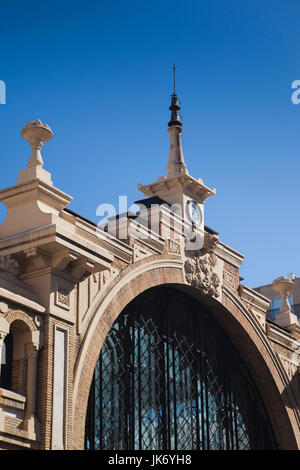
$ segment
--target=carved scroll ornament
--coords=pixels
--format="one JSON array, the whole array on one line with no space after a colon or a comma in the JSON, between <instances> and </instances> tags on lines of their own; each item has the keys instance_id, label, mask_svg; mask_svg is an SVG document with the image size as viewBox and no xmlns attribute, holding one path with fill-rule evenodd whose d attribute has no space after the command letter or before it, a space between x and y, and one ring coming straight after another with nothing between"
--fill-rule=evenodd
<instances>
[{"instance_id":1,"label":"carved scroll ornament","mask_svg":"<svg viewBox=\"0 0 300 470\"><path fill-rule=\"evenodd\" d=\"M198 256L194 258L190 258L186 260L185 265L185 275L187 283L201 290L205 294L217 297L220 295L218 289L220 285L220 280L218 275L214 270L217 261L217 257L214 253L210 253L203 256Z\"/></svg>"}]
</instances>

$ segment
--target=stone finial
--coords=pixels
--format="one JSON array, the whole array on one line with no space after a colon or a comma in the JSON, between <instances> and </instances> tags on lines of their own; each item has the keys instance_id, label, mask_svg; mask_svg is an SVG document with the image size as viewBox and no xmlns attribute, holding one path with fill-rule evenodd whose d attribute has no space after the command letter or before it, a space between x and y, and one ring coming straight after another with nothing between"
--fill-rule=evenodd
<instances>
[{"instance_id":1,"label":"stone finial","mask_svg":"<svg viewBox=\"0 0 300 470\"><path fill-rule=\"evenodd\" d=\"M22 137L30 143L32 150L28 163L28 167L36 166L43 167L43 162L40 150L42 149L43 143L51 139L53 135L52 131L48 125L44 124L39 120L34 121L29 121L24 127L21 132Z\"/></svg>"},{"instance_id":2,"label":"stone finial","mask_svg":"<svg viewBox=\"0 0 300 470\"><path fill-rule=\"evenodd\" d=\"M276 315L275 319L274 321L280 326L285 328L295 324L298 324L298 320L297 316L292 313L288 298L294 288L294 283L290 279L283 277L285 276L281 276L274 280L272 284L273 289L280 294L281 298L280 314Z\"/></svg>"},{"instance_id":3,"label":"stone finial","mask_svg":"<svg viewBox=\"0 0 300 470\"><path fill-rule=\"evenodd\" d=\"M39 120L34 121L29 121L24 127L21 132L22 137L30 143L32 151L28 161L28 166L26 169L19 171L19 177L17 181L17 185L25 184L33 180L37 179L49 185L53 186L53 182L51 180L51 174L43 168L43 162L40 150L41 150L43 143L51 139L53 135L52 131L48 125L44 124Z\"/></svg>"},{"instance_id":4,"label":"stone finial","mask_svg":"<svg viewBox=\"0 0 300 470\"><path fill-rule=\"evenodd\" d=\"M280 294L281 298L281 302L280 311L281 313L286 312L291 312L291 307L289 303L288 298L292 291L294 287L294 283L289 279L284 277L285 276L280 276L280 277L274 280L272 284L273 289Z\"/></svg>"}]
</instances>

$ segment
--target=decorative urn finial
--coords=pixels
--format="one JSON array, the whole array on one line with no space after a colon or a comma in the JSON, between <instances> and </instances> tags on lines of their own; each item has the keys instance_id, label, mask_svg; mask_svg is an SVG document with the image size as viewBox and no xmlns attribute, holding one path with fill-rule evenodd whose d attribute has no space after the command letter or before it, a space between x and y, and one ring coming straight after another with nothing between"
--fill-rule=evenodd
<instances>
[{"instance_id":1,"label":"decorative urn finial","mask_svg":"<svg viewBox=\"0 0 300 470\"><path fill-rule=\"evenodd\" d=\"M274 280L272 284L273 289L280 294L281 298L280 313L276 315L274 321L280 326L289 330L295 328L299 329L299 322L298 318L291 310L291 306L289 302L289 297L294 287L294 283L290 279L283 276L281 276Z\"/></svg>"},{"instance_id":2,"label":"decorative urn finial","mask_svg":"<svg viewBox=\"0 0 300 470\"><path fill-rule=\"evenodd\" d=\"M272 284L273 289L280 294L281 298L281 301L280 312L291 312L291 306L290 306L288 298L294 288L294 284L290 279L283 277L285 276L280 276L280 277L274 280Z\"/></svg>"},{"instance_id":3,"label":"decorative urn finial","mask_svg":"<svg viewBox=\"0 0 300 470\"><path fill-rule=\"evenodd\" d=\"M47 125L42 123L39 119L35 121L29 121L24 127L21 132L22 137L30 143L32 150L31 154L28 161L28 167L36 166L43 167L43 162L40 150L42 149L43 143L51 139L53 135L51 128Z\"/></svg>"}]
</instances>

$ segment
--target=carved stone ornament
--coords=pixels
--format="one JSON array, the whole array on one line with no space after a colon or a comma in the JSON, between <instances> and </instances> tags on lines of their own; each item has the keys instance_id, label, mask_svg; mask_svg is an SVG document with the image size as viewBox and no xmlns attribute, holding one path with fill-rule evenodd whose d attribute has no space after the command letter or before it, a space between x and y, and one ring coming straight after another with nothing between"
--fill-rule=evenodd
<instances>
[{"instance_id":1,"label":"carved stone ornament","mask_svg":"<svg viewBox=\"0 0 300 470\"><path fill-rule=\"evenodd\" d=\"M164 249L167 253L179 255L181 254L181 249L179 241L175 239L167 238L165 241L164 245Z\"/></svg>"},{"instance_id":2,"label":"carved stone ornament","mask_svg":"<svg viewBox=\"0 0 300 470\"><path fill-rule=\"evenodd\" d=\"M185 275L187 283L201 290L205 294L217 297L220 295L218 289L220 285L220 280L218 274L213 270L217 262L217 258L215 254L211 253L203 256L192 258L187 259L185 263Z\"/></svg>"},{"instance_id":3,"label":"carved stone ornament","mask_svg":"<svg viewBox=\"0 0 300 470\"><path fill-rule=\"evenodd\" d=\"M293 378L297 373L299 369L300 363L299 358L298 358L295 353L292 358L288 358L285 356L279 353L277 353L289 378L291 381ZM299 356L299 352L300 348L298 348L298 354Z\"/></svg>"},{"instance_id":4,"label":"carved stone ornament","mask_svg":"<svg viewBox=\"0 0 300 470\"><path fill-rule=\"evenodd\" d=\"M9 305L5 302L1 301L0 304L0 313L7 314L9 309L8 306Z\"/></svg>"},{"instance_id":5,"label":"carved stone ornament","mask_svg":"<svg viewBox=\"0 0 300 470\"><path fill-rule=\"evenodd\" d=\"M42 327L43 321L42 317L40 315L36 315L33 320L34 320L34 322L37 328L40 329Z\"/></svg>"},{"instance_id":6,"label":"carved stone ornament","mask_svg":"<svg viewBox=\"0 0 300 470\"><path fill-rule=\"evenodd\" d=\"M201 251L202 254L210 253L215 250L218 244L219 240L218 236L214 234L205 233L204 238L204 242L203 247Z\"/></svg>"},{"instance_id":7,"label":"carved stone ornament","mask_svg":"<svg viewBox=\"0 0 300 470\"><path fill-rule=\"evenodd\" d=\"M18 262L14 259L10 257L10 255L5 256L1 255L0 256L0 272L6 272L10 273L15 276L17 276L19 272L19 266Z\"/></svg>"},{"instance_id":8,"label":"carved stone ornament","mask_svg":"<svg viewBox=\"0 0 300 470\"><path fill-rule=\"evenodd\" d=\"M70 296L69 291L66 287L59 285L57 285L56 288L56 305L68 310L70 309Z\"/></svg>"},{"instance_id":9,"label":"carved stone ornament","mask_svg":"<svg viewBox=\"0 0 300 470\"><path fill-rule=\"evenodd\" d=\"M235 278L233 274L229 272L224 270L223 273L223 279L226 284L233 289L235 289Z\"/></svg>"}]
</instances>

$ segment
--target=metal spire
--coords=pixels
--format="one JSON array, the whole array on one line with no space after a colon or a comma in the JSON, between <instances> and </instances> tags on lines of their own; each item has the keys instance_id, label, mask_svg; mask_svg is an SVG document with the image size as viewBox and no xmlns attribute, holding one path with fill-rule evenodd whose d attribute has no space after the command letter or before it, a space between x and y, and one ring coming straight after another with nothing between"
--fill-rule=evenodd
<instances>
[{"instance_id":1,"label":"metal spire","mask_svg":"<svg viewBox=\"0 0 300 470\"><path fill-rule=\"evenodd\" d=\"M173 65L173 78L174 88L173 95L175 95L176 94L175 89L175 71L176 67L175 66L175 62Z\"/></svg>"},{"instance_id":2,"label":"metal spire","mask_svg":"<svg viewBox=\"0 0 300 470\"><path fill-rule=\"evenodd\" d=\"M169 127L176 126L182 127L182 123L180 120L179 112L180 108L178 100L178 97L176 93L175 84L175 72L176 68L174 62L173 67L173 93L171 96L171 104L169 108L171 112L171 119L168 124Z\"/></svg>"},{"instance_id":3,"label":"metal spire","mask_svg":"<svg viewBox=\"0 0 300 470\"><path fill-rule=\"evenodd\" d=\"M173 93L171 96L171 104L169 108L171 112L171 119L168 124L169 129L168 132L170 136L169 159L168 166L167 164L168 178L179 174L188 174L183 154L181 138L182 128L182 123L180 119L179 112L180 108L178 98L175 87L175 64L173 64Z\"/></svg>"}]
</instances>

